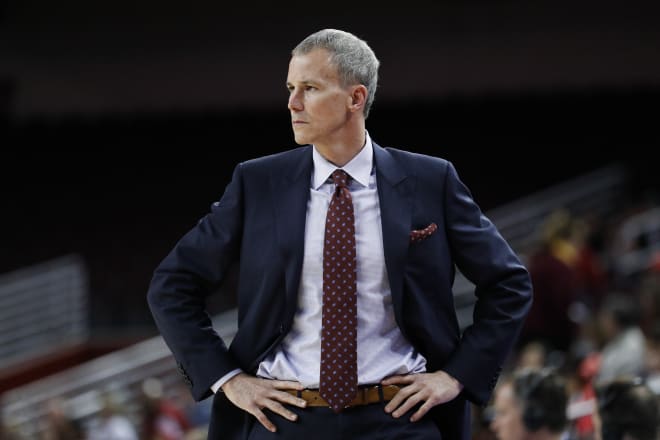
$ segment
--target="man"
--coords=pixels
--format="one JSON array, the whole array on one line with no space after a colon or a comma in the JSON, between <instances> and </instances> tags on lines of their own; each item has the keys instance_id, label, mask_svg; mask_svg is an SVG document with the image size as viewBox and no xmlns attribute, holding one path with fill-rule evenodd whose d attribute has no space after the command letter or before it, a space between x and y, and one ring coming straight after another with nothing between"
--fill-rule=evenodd
<instances>
[{"instance_id":1,"label":"man","mask_svg":"<svg viewBox=\"0 0 660 440\"><path fill-rule=\"evenodd\" d=\"M495 390L494 411L494 417L491 424L492 429L499 440L558 440L562 438L567 423L566 410L568 397L565 381L556 373L549 371L524 369L516 372L511 378L502 381Z\"/></svg>"},{"instance_id":2,"label":"man","mask_svg":"<svg viewBox=\"0 0 660 440\"><path fill-rule=\"evenodd\" d=\"M658 429L660 425L660 418L658 410L658 398L648 386L640 378L626 377L621 377L614 380L598 385L596 389L597 410L594 416L598 439L605 440L658 440Z\"/></svg>"},{"instance_id":3,"label":"man","mask_svg":"<svg viewBox=\"0 0 660 440\"><path fill-rule=\"evenodd\" d=\"M612 292L605 297L602 305L596 316L598 327L604 340L604 344L601 350L601 357L599 370L595 378L595 384L605 383L622 376L629 376L633 377L641 375L645 371L646 349L646 338L639 325L641 316L640 309L636 299L628 294L617 292Z\"/></svg>"},{"instance_id":4,"label":"man","mask_svg":"<svg viewBox=\"0 0 660 440\"><path fill-rule=\"evenodd\" d=\"M301 148L238 164L221 200L177 245L156 270L147 296L158 327L172 351L197 400L215 394L209 438L276 438L312 438L319 439L430 438L469 439L469 401L486 403L531 303L529 274L489 220L483 216L451 164L444 160L377 146L364 127L375 94L379 62L367 44L350 33L324 29L306 38L293 50L287 81L294 138ZM216 335L204 310L204 297L222 280L229 265L239 259L238 330L229 349ZM460 336L451 289L456 266L476 285L477 298L473 325Z\"/></svg>"}]
</instances>

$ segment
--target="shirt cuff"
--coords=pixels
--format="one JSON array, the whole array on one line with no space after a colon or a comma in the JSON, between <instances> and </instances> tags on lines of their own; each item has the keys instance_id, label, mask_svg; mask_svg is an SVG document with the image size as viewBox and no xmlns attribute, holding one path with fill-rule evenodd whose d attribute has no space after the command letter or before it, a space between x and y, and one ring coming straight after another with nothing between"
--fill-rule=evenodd
<instances>
[{"instance_id":1,"label":"shirt cuff","mask_svg":"<svg viewBox=\"0 0 660 440\"><path fill-rule=\"evenodd\" d=\"M243 371L240 369L236 369L231 371L222 377L211 386L211 390L212 390L214 394L218 392L222 386L223 385L228 381Z\"/></svg>"}]
</instances>

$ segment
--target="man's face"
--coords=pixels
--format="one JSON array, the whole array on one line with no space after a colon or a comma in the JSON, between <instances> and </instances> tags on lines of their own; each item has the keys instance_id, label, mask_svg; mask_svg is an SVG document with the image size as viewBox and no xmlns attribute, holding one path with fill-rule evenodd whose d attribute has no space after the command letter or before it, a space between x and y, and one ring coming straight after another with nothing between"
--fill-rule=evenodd
<instances>
[{"instance_id":1,"label":"man's face","mask_svg":"<svg viewBox=\"0 0 660 440\"><path fill-rule=\"evenodd\" d=\"M526 432L522 419L522 415L521 408L515 398L512 384L506 383L496 389L494 405L495 415L491 427L499 440L521 440L525 438Z\"/></svg>"},{"instance_id":2,"label":"man's face","mask_svg":"<svg viewBox=\"0 0 660 440\"><path fill-rule=\"evenodd\" d=\"M303 144L329 145L341 140L342 131L349 116L349 106L352 102L351 87L342 87L336 67L330 63L330 54L324 49L315 49L307 54L292 57L289 66L287 85L290 94L288 104L291 115L294 135L296 143Z\"/></svg>"}]
</instances>

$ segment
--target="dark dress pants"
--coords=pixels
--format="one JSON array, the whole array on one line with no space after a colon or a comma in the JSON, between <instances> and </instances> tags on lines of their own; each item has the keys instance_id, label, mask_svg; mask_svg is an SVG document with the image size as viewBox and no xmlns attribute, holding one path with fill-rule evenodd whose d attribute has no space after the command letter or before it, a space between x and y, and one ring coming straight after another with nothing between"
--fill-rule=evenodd
<instances>
[{"instance_id":1,"label":"dark dress pants","mask_svg":"<svg viewBox=\"0 0 660 440\"><path fill-rule=\"evenodd\" d=\"M330 408L320 407L313 407L302 409L292 406L288 408L298 415L297 421L293 422L287 420L280 416L266 410L267 417L277 426L277 432L272 433L264 428L259 422L255 422L248 438L250 440L272 440L276 439L291 440L407 440L440 440L441 436L434 422L428 417L413 423L409 420L417 408L396 419L384 412L385 402L348 408L336 415Z\"/></svg>"}]
</instances>

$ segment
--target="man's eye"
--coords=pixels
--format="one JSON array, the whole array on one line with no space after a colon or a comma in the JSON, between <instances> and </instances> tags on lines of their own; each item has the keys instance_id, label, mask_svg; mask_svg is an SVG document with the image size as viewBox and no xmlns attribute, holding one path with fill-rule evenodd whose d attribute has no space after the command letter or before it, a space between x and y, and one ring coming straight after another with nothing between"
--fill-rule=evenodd
<instances>
[{"instance_id":1,"label":"man's eye","mask_svg":"<svg viewBox=\"0 0 660 440\"><path fill-rule=\"evenodd\" d=\"M305 89L307 91L316 90L316 87L312 86L306 86Z\"/></svg>"}]
</instances>

